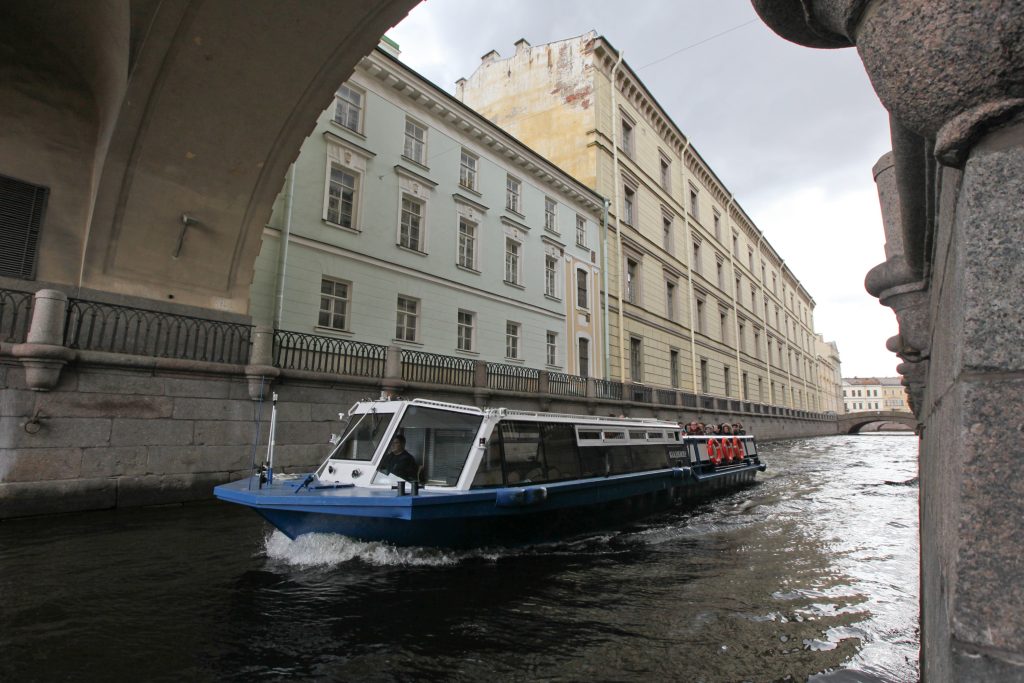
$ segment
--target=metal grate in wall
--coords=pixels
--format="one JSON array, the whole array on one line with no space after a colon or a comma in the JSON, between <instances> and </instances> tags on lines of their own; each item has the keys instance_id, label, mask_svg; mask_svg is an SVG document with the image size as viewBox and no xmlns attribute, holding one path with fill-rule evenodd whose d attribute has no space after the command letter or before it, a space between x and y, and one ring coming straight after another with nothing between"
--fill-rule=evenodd
<instances>
[{"instance_id":1,"label":"metal grate in wall","mask_svg":"<svg viewBox=\"0 0 1024 683\"><path fill-rule=\"evenodd\" d=\"M29 280L35 280L39 235L48 195L49 189L12 178L0 175L0 275Z\"/></svg>"}]
</instances>

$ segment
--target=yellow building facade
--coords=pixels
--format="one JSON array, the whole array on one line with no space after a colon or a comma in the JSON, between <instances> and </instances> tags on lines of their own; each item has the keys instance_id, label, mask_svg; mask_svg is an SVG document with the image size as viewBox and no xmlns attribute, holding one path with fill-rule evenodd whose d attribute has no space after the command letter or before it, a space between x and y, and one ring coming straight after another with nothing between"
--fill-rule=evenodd
<instances>
[{"instance_id":1,"label":"yellow building facade","mask_svg":"<svg viewBox=\"0 0 1024 683\"><path fill-rule=\"evenodd\" d=\"M457 97L609 200L608 221L596 248L603 271L607 378L821 412L836 408L838 391L822 384L813 321L814 301L707 163L607 40L592 33L535 47L521 39L515 46L515 54L503 60L495 50L484 56L474 74L456 83Z\"/></svg>"}]
</instances>

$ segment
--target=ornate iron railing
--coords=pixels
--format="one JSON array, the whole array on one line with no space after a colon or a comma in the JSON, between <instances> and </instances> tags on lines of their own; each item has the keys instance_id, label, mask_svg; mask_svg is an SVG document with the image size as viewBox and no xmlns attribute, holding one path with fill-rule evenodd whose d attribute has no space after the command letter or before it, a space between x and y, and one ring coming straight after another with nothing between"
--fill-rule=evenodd
<instances>
[{"instance_id":1,"label":"ornate iron railing","mask_svg":"<svg viewBox=\"0 0 1024 683\"><path fill-rule=\"evenodd\" d=\"M700 408L708 410L715 410L715 400L713 397L705 396L700 396Z\"/></svg>"},{"instance_id":2,"label":"ornate iron railing","mask_svg":"<svg viewBox=\"0 0 1024 683\"><path fill-rule=\"evenodd\" d=\"M698 397L694 394L686 393L682 393L682 403L683 407L693 408L697 408L698 404Z\"/></svg>"},{"instance_id":3,"label":"ornate iron railing","mask_svg":"<svg viewBox=\"0 0 1024 683\"><path fill-rule=\"evenodd\" d=\"M539 370L527 367L495 363L487 363L487 369L488 387L492 389L511 391L536 393L539 389Z\"/></svg>"},{"instance_id":4,"label":"ornate iron railing","mask_svg":"<svg viewBox=\"0 0 1024 683\"><path fill-rule=\"evenodd\" d=\"M596 379L597 391L597 398L604 399L619 400L623 400L623 384L607 380Z\"/></svg>"},{"instance_id":5,"label":"ornate iron railing","mask_svg":"<svg viewBox=\"0 0 1024 683\"><path fill-rule=\"evenodd\" d=\"M160 357L234 364L246 364L250 357L252 326L175 314L75 299L69 299L64 336L64 345L74 349L103 351L152 357Z\"/></svg>"},{"instance_id":6,"label":"ornate iron railing","mask_svg":"<svg viewBox=\"0 0 1024 683\"><path fill-rule=\"evenodd\" d=\"M380 378L384 376L387 353L386 346L324 336L281 330L276 330L274 334L274 344L273 365L278 368L356 376Z\"/></svg>"},{"instance_id":7,"label":"ornate iron railing","mask_svg":"<svg viewBox=\"0 0 1024 683\"><path fill-rule=\"evenodd\" d=\"M25 341L31 320L31 315L34 298L33 293L12 290L0 289L0 341L11 343L21 343Z\"/></svg>"},{"instance_id":8,"label":"ornate iron railing","mask_svg":"<svg viewBox=\"0 0 1024 683\"><path fill-rule=\"evenodd\" d=\"M412 350L402 349L402 380L456 386L473 386L475 362L469 359Z\"/></svg>"},{"instance_id":9,"label":"ornate iron railing","mask_svg":"<svg viewBox=\"0 0 1024 683\"><path fill-rule=\"evenodd\" d=\"M673 390L658 389L656 392L656 397L657 403L664 405L676 405L676 400L677 392Z\"/></svg>"},{"instance_id":10,"label":"ornate iron railing","mask_svg":"<svg viewBox=\"0 0 1024 683\"><path fill-rule=\"evenodd\" d=\"M651 388L641 384L627 384L626 395L627 399L636 402L643 402L650 403L653 399L653 393Z\"/></svg>"},{"instance_id":11,"label":"ornate iron railing","mask_svg":"<svg viewBox=\"0 0 1024 683\"><path fill-rule=\"evenodd\" d=\"M586 397L587 383L587 378L579 376L560 373L549 372L548 378L548 384L549 394L561 396L582 397Z\"/></svg>"}]
</instances>

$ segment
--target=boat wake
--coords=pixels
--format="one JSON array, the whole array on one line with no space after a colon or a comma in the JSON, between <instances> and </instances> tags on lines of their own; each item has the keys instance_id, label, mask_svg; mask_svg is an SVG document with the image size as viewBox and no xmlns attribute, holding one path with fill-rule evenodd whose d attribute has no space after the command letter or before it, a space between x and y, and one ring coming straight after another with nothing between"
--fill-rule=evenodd
<instances>
[{"instance_id":1,"label":"boat wake","mask_svg":"<svg viewBox=\"0 0 1024 683\"><path fill-rule=\"evenodd\" d=\"M373 566L417 567L438 567L455 565L470 557L483 557L481 552L463 552L421 547L397 547L378 542L366 542L339 535L315 533L305 534L293 540L276 529L265 540L264 548L267 558L300 568L334 566L357 561Z\"/></svg>"}]
</instances>

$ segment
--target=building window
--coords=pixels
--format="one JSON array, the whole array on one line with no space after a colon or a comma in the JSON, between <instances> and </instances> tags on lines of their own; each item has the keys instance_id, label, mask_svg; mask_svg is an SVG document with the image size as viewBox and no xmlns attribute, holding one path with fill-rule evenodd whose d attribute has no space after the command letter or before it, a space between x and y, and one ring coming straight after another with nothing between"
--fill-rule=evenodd
<instances>
[{"instance_id":1,"label":"building window","mask_svg":"<svg viewBox=\"0 0 1024 683\"><path fill-rule=\"evenodd\" d=\"M557 261L555 257L546 254L545 259L545 295L552 297L557 297L557 292L556 285Z\"/></svg>"},{"instance_id":2,"label":"building window","mask_svg":"<svg viewBox=\"0 0 1024 683\"><path fill-rule=\"evenodd\" d=\"M777 295L778 291L777 290L777 279L775 273L772 273L772 287L773 293Z\"/></svg>"},{"instance_id":3,"label":"building window","mask_svg":"<svg viewBox=\"0 0 1024 683\"><path fill-rule=\"evenodd\" d=\"M357 133L362 132L362 126L364 95L362 91L348 85L342 85L336 92L336 104L334 118L335 122Z\"/></svg>"},{"instance_id":4,"label":"building window","mask_svg":"<svg viewBox=\"0 0 1024 683\"><path fill-rule=\"evenodd\" d=\"M667 215L663 215L663 247L667 253L672 253L673 249L673 218Z\"/></svg>"},{"instance_id":5,"label":"building window","mask_svg":"<svg viewBox=\"0 0 1024 683\"><path fill-rule=\"evenodd\" d=\"M719 289L724 291L724 268L723 261L716 258L716 281Z\"/></svg>"},{"instance_id":6,"label":"building window","mask_svg":"<svg viewBox=\"0 0 1024 683\"><path fill-rule=\"evenodd\" d=\"M464 310L459 310L457 322L457 348L461 351L471 352L474 348L475 326L475 314Z\"/></svg>"},{"instance_id":7,"label":"building window","mask_svg":"<svg viewBox=\"0 0 1024 683\"><path fill-rule=\"evenodd\" d=\"M697 332L701 333L705 333L705 327L704 314L705 302L701 298L697 298L695 303L696 309L696 324Z\"/></svg>"},{"instance_id":8,"label":"building window","mask_svg":"<svg viewBox=\"0 0 1024 683\"><path fill-rule=\"evenodd\" d=\"M763 378L758 377L757 384L758 382L758 398L759 402L764 403L764 395Z\"/></svg>"},{"instance_id":9,"label":"building window","mask_svg":"<svg viewBox=\"0 0 1024 683\"><path fill-rule=\"evenodd\" d=\"M693 243L691 269L697 273L701 273L701 243L695 240Z\"/></svg>"},{"instance_id":10,"label":"building window","mask_svg":"<svg viewBox=\"0 0 1024 683\"><path fill-rule=\"evenodd\" d=\"M665 291L666 293L666 315L669 320L676 320L676 303L675 299L676 283L672 281L666 281Z\"/></svg>"},{"instance_id":11,"label":"building window","mask_svg":"<svg viewBox=\"0 0 1024 683\"><path fill-rule=\"evenodd\" d=\"M680 386L679 382L680 370L680 355L678 350L670 350L670 383L671 387L676 388Z\"/></svg>"},{"instance_id":12,"label":"building window","mask_svg":"<svg viewBox=\"0 0 1024 683\"><path fill-rule=\"evenodd\" d=\"M589 309L588 286L588 272L580 267L576 272L577 298L577 306L582 309Z\"/></svg>"},{"instance_id":13,"label":"building window","mask_svg":"<svg viewBox=\"0 0 1024 683\"><path fill-rule=\"evenodd\" d=\"M549 197L545 197L545 204L544 225L545 229L553 233L557 233L557 217L556 213L557 209L557 205L556 201Z\"/></svg>"},{"instance_id":14,"label":"building window","mask_svg":"<svg viewBox=\"0 0 1024 683\"><path fill-rule=\"evenodd\" d=\"M740 398L745 401L749 400L748 381L748 372L741 372L741 394Z\"/></svg>"},{"instance_id":15,"label":"building window","mask_svg":"<svg viewBox=\"0 0 1024 683\"><path fill-rule=\"evenodd\" d=\"M750 292L750 309L756 313L756 290L755 286L751 283Z\"/></svg>"},{"instance_id":16,"label":"building window","mask_svg":"<svg viewBox=\"0 0 1024 683\"><path fill-rule=\"evenodd\" d=\"M417 341L419 306L419 301L415 299L403 296L398 296L397 301L396 339L400 341L414 342Z\"/></svg>"},{"instance_id":17,"label":"building window","mask_svg":"<svg viewBox=\"0 0 1024 683\"><path fill-rule=\"evenodd\" d=\"M460 167L460 185L465 188L472 191L477 191L477 182L478 166L479 160L477 156L462 148L461 154Z\"/></svg>"},{"instance_id":18,"label":"building window","mask_svg":"<svg viewBox=\"0 0 1024 683\"><path fill-rule=\"evenodd\" d=\"M754 273L754 253L752 248L748 248L748 266L751 272Z\"/></svg>"},{"instance_id":19,"label":"building window","mask_svg":"<svg viewBox=\"0 0 1024 683\"><path fill-rule=\"evenodd\" d=\"M622 114L621 121L622 145L623 150L628 157L633 158L635 154L634 123Z\"/></svg>"},{"instance_id":20,"label":"building window","mask_svg":"<svg viewBox=\"0 0 1024 683\"><path fill-rule=\"evenodd\" d=\"M400 246L416 251L423 252L422 229L422 222L424 207L422 202L403 196L401 207L401 216L399 242Z\"/></svg>"},{"instance_id":21,"label":"building window","mask_svg":"<svg viewBox=\"0 0 1024 683\"><path fill-rule=\"evenodd\" d=\"M695 218L699 219L699 203L698 190L692 185L689 186L689 202L690 214Z\"/></svg>"},{"instance_id":22,"label":"building window","mask_svg":"<svg viewBox=\"0 0 1024 683\"><path fill-rule=\"evenodd\" d=\"M318 318L318 326L343 331L348 329L348 310L350 294L350 283L331 279L323 277L321 287L320 308Z\"/></svg>"},{"instance_id":23,"label":"building window","mask_svg":"<svg viewBox=\"0 0 1024 683\"><path fill-rule=\"evenodd\" d=\"M576 242L578 246L585 247L587 246L586 231L586 222L583 216L577 215L576 218Z\"/></svg>"},{"instance_id":24,"label":"building window","mask_svg":"<svg viewBox=\"0 0 1024 683\"><path fill-rule=\"evenodd\" d=\"M505 260L505 282L510 284L521 285L521 260L520 256L521 248L521 244L515 240L506 237Z\"/></svg>"},{"instance_id":25,"label":"building window","mask_svg":"<svg viewBox=\"0 0 1024 683\"><path fill-rule=\"evenodd\" d=\"M426 165L426 127L411 119L407 118L405 124L405 138L403 155L407 158L421 165Z\"/></svg>"},{"instance_id":26,"label":"building window","mask_svg":"<svg viewBox=\"0 0 1024 683\"><path fill-rule=\"evenodd\" d=\"M662 155L660 157L660 177L661 187L667 192L671 192L671 162L666 156Z\"/></svg>"},{"instance_id":27,"label":"building window","mask_svg":"<svg viewBox=\"0 0 1024 683\"><path fill-rule=\"evenodd\" d=\"M518 214L522 214L521 205L521 193L522 185L520 180L508 174L506 182L506 209Z\"/></svg>"},{"instance_id":28,"label":"building window","mask_svg":"<svg viewBox=\"0 0 1024 683\"><path fill-rule=\"evenodd\" d=\"M476 270L477 225L469 220L460 217L459 222L458 253L458 265L467 269Z\"/></svg>"},{"instance_id":29,"label":"building window","mask_svg":"<svg viewBox=\"0 0 1024 683\"><path fill-rule=\"evenodd\" d=\"M713 210L713 227L715 236L717 241L721 242L721 214L717 210Z\"/></svg>"},{"instance_id":30,"label":"building window","mask_svg":"<svg viewBox=\"0 0 1024 683\"><path fill-rule=\"evenodd\" d=\"M738 261L740 257L739 238L737 233L734 233L732 237L733 251L733 255Z\"/></svg>"},{"instance_id":31,"label":"building window","mask_svg":"<svg viewBox=\"0 0 1024 683\"><path fill-rule=\"evenodd\" d=\"M642 339L635 337L630 337L630 367L631 379L635 382L643 382L642 365Z\"/></svg>"},{"instance_id":32,"label":"building window","mask_svg":"<svg viewBox=\"0 0 1024 683\"><path fill-rule=\"evenodd\" d=\"M754 349L754 353L755 357L759 359L761 358L760 349L760 333L756 329L753 334Z\"/></svg>"},{"instance_id":33,"label":"building window","mask_svg":"<svg viewBox=\"0 0 1024 683\"><path fill-rule=\"evenodd\" d=\"M728 339L728 313L720 311L720 322L721 338L723 343L727 343Z\"/></svg>"},{"instance_id":34,"label":"building window","mask_svg":"<svg viewBox=\"0 0 1024 683\"><path fill-rule=\"evenodd\" d=\"M742 305L742 298L741 279L738 275L734 280L734 284L735 286L734 290L737 304Z\"/></svg>"},{"instance_id":35,"label":"building window","mask_svg":"<svg viewBox=\"0 0 1024 683\"><path fill-rule=\"evenodd\" d=\"M635 213L635 201L636 193L634 189L628 185L624 185L623 190L623 222L629 225L634 225Z\"/></svg>"},{"instance_id":36,"label":"building window","mask_svg":"<svg viewBox=\"0 0 1024 683\"><path fill-rule=\"evenodd\" d=\"M590 377L589 347L589 340L582 337L578 339L578 374L582 377Z\"/></svg>"},{"instance_id":37,"label":"building window","mask_svg":"<svg viewBox=\"0 0 1024 683\"><path fill-rule=\"evenodd\" d=\"M639 265L637 261L627 258L626 265L625 298L627 302L639 305L640 286L639 277Z\"/></svg>"},{"instance_id":38,"label":"building window","mask_svg":"<svg viewBox=\"0 0 1024 683\"><path fill-rule=\"evenodd\" d=\"M742 323L738 323L738 338L737 343L738 347L741 352L746 352L745 335L745 325Z\"/></svg>"},{"instance_id":39,"label":"building window","mask_svg":"<svg viewBox=\"0 0 1024 683\"><path fill-rule=\"evenodd\" d=\"M330 172L326 220L331 223L348 228L354 228L356 194L358 189L358 180L355 174L347 170L332 164Z\"/></svg>"},{"instance_id":40,"label":"building window","mask_svg":"<svg viewBox=\"0 0 1024 683\"><path fill-rule=\"evenodd\" d=\"M506 357L510 359L520 359L520 337L521 327L520 323L506 322Z\"/></svg>"},{"instance_id":41,"label":"building window","mask_svg":"<svg viewBox=\"0 0 1024 683\"><path fill-rule=\"evenodd\" d=\"M701 384L700 389L701 393L706 394L710 393L709 388L708 363L707 359L700 359L700 380Z\"/></svg>"},{"instance_id":42,"label":"building window","mask_svg":"<svg viewBox=\"0 0 1024 683\"><path fill-rule=\"evenodd\" d=\"M40 232L49 194L49 188L6 176L0 175L0 275L26 280L35 280L39 248ZM5 318L2 304L0 302L0 318Z\"/></svg>"},{"instance_id":43,"label":"building window","mask_svg":"<svg viewBox=\"0 0 1024 683\"><path fill-rule=\"evenodd\" d=\"M731 372L729 366L723 366L724 392L726 396L731 396Z\"/></svg>"},{"instance_id":44,"label":"building window","mask_svg":"<svg viewBox=\"0 0 1024 683\"><path fill-rule=\"evenodd\" d=\"M557 366L557 333L552 331L546 331L546 364L549 366Z\"/></svg>"}]
</instances>

